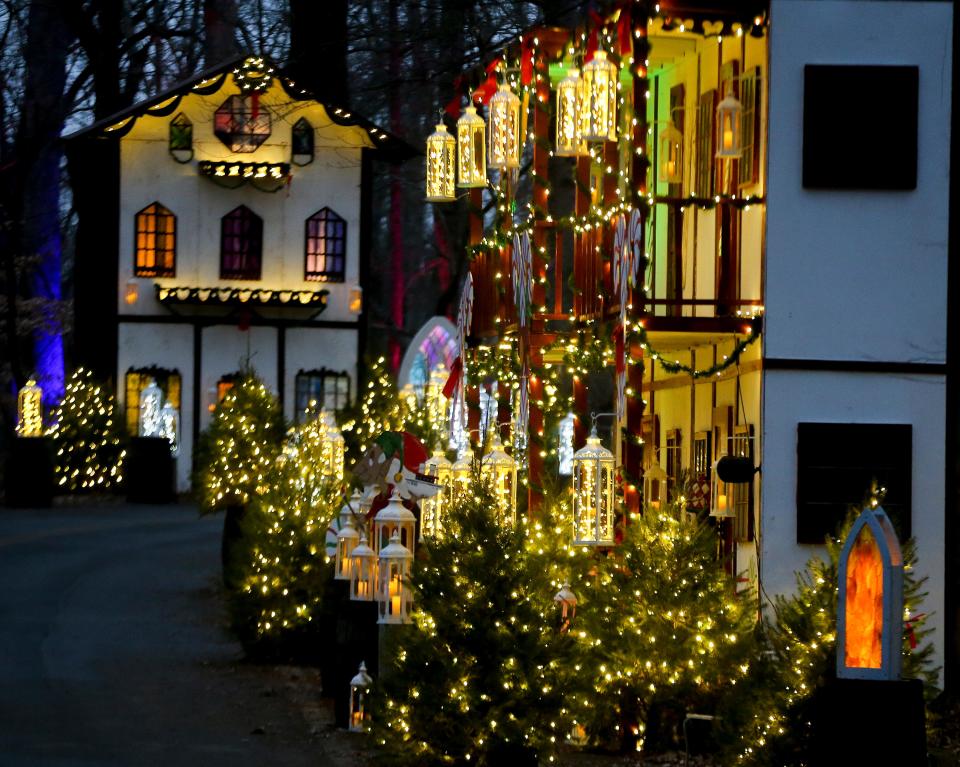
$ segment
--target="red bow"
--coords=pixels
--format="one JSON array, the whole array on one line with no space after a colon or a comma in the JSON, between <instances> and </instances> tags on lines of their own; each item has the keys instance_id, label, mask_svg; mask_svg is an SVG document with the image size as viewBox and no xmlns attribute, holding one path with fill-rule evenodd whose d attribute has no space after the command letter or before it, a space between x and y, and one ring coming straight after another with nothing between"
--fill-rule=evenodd
<instances>
[{"instance_id":1,"label":"red bow","mask_svg":"<svg viewBox=\"0 0 960 767\"><path fill-rule=\"evenodd\" d=\"M483 84L474 92L473 96L474 100L481 104L487 104L490 99L496 91L498 86L496 74L496 70L502 60L498 57L491 61L486 68L487 77Z\"/></svg>"},{"instance_id":2,"label":"red bow","mask_svg":"<svg viewBox=\"0 0 960 767\"><path fill-rule=\"evenodd\" d=\"M615 345L615 359L616 371L618 374L624 372L625 368L625 343L624 328L623 324L618 323L613 330L613 338Z\"/></svg>"},{"instance_id":3,"label":"red bow","mask_svg":"<svg viewBox=\"0 0 960 767\"><path fill-rule=\"evenodd\" d=\"M588 14L590 27L590 31L584 62L587 63L592 60L599 44L599 31L604 25L604 20L602 16L592 9L588 9Z\"/></svg>"},{"instance_id":4,"label":"red bow","mask_svg":"<svg viewBox=\"0 0 960 767\"><path fill-rule=\"evenodd\" d=\"M534 63L533 51L529 39L525 38L522 43L521 48L521 84L528 85L533 81Z\"/></svg>"},{"instance_id":5,"label":"red bow","mask_svg":"<svg viewBox=\"0 0 960 767\"><path fill-rule=\"evenodd\" d=\"M462 75L458 75L454 80L453 84L454 88L454 97L449 101L445 107L446 112L452 119L456 120L460 115L460 105L463 92L464 79Z\"/></svg>"}]
</instances>

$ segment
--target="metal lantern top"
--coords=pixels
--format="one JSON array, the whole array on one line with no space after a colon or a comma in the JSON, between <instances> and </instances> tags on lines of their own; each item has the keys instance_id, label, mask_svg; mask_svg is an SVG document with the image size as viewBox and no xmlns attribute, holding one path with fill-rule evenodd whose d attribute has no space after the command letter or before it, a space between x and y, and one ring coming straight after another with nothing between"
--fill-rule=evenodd
<instances>
[{"instance_id":1,"label":"metal lantern top","mask_svg":"<svg viewBox=\"0 0 960 767\"><path fill-rule=\"evenodd\" d=\"M683 136L671 120L662 130L660 138L660 182L675 184L683 183Z\"/></svg>"},{"instance_id":2,"label":"metal lantern top","mask_svg":"<svg viewBox=\"0 0 960 767\"><path fill-rule=\"evenodd\" d=\"M490 446L490 450L484 455L481 462L481 466L483 470L490 469L495 470L516 470L517 466L516 462L510 455L505 452L501 439L497 430L495 430L494 438Z\"/></svg>"},{"instance_id":3,"label":"metal lantern top","mask_svg":"<svg viewBox=\"0 0 960 767\"><path fill-rule=\"evenodd\" d=\"M595 51L593 59L583 67L583 100L581 109L586 110L582 117L583 134L582 139L589 141L617 141L616 109L617 105L617 67L607 58L607 54L603 49Z\"/></svg>"},{"instance_id":4,"label":"metal lantern top","mask_svg":"<svg viewBox=\"0 0 960 767\"><path fill-rule=\"evenodd\" d=\"M580 130L580 110L583 99L583 83L580 77L579 69L571 68L563 79L558 83L556 91L556 115L557 113L555 152L556 156L573 156L584 155L588 151L586 145L582 140Z\"/></svg>"},{"instance_id":5,"label":"metal lantern top","mask_svg":"<svg viewBox=\"0 0 960 767\"><path fill-rule=\"evenodd\" d=\"M516 521L516 490L517 462L503 449L498 430L494 429L494 438L489 451L481 460L481 473L492 482L498 505L498 510L502 517L502 521L512 523Z\"/></svg>"},{"instance_id":6,"label":"metal lantern top","mask_svg":"<svg viewBox=\"0 0 960 767\"><path fill-rule=\"evenodd\" d=\"M578 462L593 461L609 462L615 460L612 452L602 445L596 430L595 425L586 441L585 445L573 455L573 461Z\"/></svg>"},{"instance_id":7,"label":"metal lantern top","mask_svg":"<svg viewBox=\"0 0 960 767\"><path fill-rule=\"evenodd\" d=\"M471 449L465 446L459 451L456 462L452 465L452 477L454 482L461 481L469 481L472 470L473 453Z\"/></svg>"},{"instance_id":8,"label":"metal lantern top","mask_svg":"<svg viewBox=\"0 0 960 767\"><path fill-rule=\"evenodd\" d=\"M146 437L159 437L162 425L161 412L164 399L162 390L151 377L146 387L140 392L139 401L139 436Z\"/></svg>"},{"instance_id":9,"label":"metal lantern top","mask_svg":"<svg viewBox=\"0 0 960 767\"><path fill-rule=\"evenodd\" d=\"M375 550L380 553L395 533L401 542L412 550L414 545L414 535L416 524L416 516L402 504L401 499L395 487L387 503L376 515L374 520L376 533L375 542Z\"/></svg>"},{"instance_id":10,"label":"metal lantern top","mask_svg":"<svg viewBox=\"0 0 960 767\"><path fill-rule=\"evenodd\" d=\"M455 162L456 142L453 136L447 132L446 126L442 122L437 124L435 132L427 138L426 201L431 202L447 202L455 200Z\"/></svg>"},{"instance_id":11,"label":"metal lantern top","mask_svg":"<svg viewBox=\"0 0 960 767\"><path fill-rule=\"evenodd\" d=\"M902 655L903 599L903 557L893 525L881 507L867 507L860 514L849 533L840 555L837 624L837 676L844 678L895 680L900 677Z\"/></svg>"},{"instance_id":12,"label":"metal lantern top","mask_svg":"<svg viewBox=\"0 0 960 767\"><path fill-rule=\"evenodd\" d=\"M507 84L503 83L491 98L488 106L489 116L489 126L488 133L489 145L488 160L491 167L502 171L519 168L521 144L520 127L520 100Z\"/></svg>"},{"instance_id":13,"label":"metal lantern top","mask_svg":"<svg viewBox=\"0 0 960 767\"><path fill-rule=\"evenodd\" d=\"M350 684L351 688L356 689L367 689L371 686L373 681L367 672L365 662L361 662L359 668L358 673L351 679Z\"/></svg>"},{"instance_id":14,"label":"metal lantern top","mask_svg":"<svg viewBox=\"0 0 960 767\"><path fill-rule=\"evenodd\" d=\"M741 134L741 120L742 106L739 100L732 94L727 94L719 103L716 110L717 122L717 147L716 158L736 159L740 157L742 143Z\"/></svg>"},{"instance_id":15,"label":"metal lantern top","mask_svg":"<svg viewBox=\"0 0 960 767\"><path fill-rule=\"evenodd\" d=\"M485 132L486 124L472 103L465 108L457 123L457 148L459 173L457 186L463 188L480 188L486 186L486 141Z\"/></svg>"},{"instance_id":16,"label":"metal lantern top","mask_svg":"<svg viewBox=\"0 0 960 767\"><path fill-rule=\"evenodd\" d=\"M452 472L452 465L441 449L435 449L431 457L424 463L424 473L435 478L442 484L449 482Z\"/></svg>"},{"instance_id":17,"label":"metal lantern top","mask_svg":"<svg viewBox=\"0 0 960 767\"><path fill-rule=\"evenodd\" d=\"M31 377L19 391L18 396L18 412L17 435L23 437L41 437L43 432L42 413L42 390Z\"/></svg>"}]
</instances>

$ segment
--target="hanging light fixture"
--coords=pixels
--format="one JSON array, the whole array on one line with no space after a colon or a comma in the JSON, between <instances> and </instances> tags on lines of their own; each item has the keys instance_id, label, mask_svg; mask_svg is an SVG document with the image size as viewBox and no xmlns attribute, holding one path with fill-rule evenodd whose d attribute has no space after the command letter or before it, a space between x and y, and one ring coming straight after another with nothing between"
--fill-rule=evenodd
<instances>
[{"instance_id":1,"label":"hanging light fixture","mask_svg":"<svg viewBox=\"0 0 960 767\"><path fill-rule=\"evenodd\" d=\"M354 525L354 513L353 508L359 509L360 493L355 490L348 503L343 504L339 516L339 530L337 534L337 543L335 565L335 579L342 580L350 580L351 576L352 556L353 552L359 544L360 536Z\"/></svg>"},{"instance_id":2,"label":"hanging light fixture","mask_svg":"<svg viewBox=\"0 0 960 767\"><path fill-rule=\"evenodd\" d=\"M169 441L172 456L177 456L179 452L180 419L179 412L170 400L166 400L160 415L161 423L159 436L164 437Z\"/></svg>"},{"instance_id":3,"label":"hanging light fixture","mask_svg":"<svg viewBox=\"0 0 960 767\"><path fill-rule=\"evenodd\" d=\"M512 524L516 523L516 495L517 465L515 460L504 451L500 438L498 430L494 427L494 437L490 451L481 459L481 476L492 484L497 501L497 508L501 522Z\"/></svg>"},{"instance_id":4,"label":"hanging light fixture","mask_svg":"<svg viewBox=\"0 0 960 767\"><path fill-rule=\"evenodd\" d=\"M661 466L659 462L655 460L649 468L645 469L643 474L644 488L644 499L645 503L656 509L662 508L665 504L667 500L667 495L668 475Z\"/></svg>"},{"instance_id":5,"label":"hanging light fixture","mask_svg":"<svg viewBox=\"0 0 960 767\"><path fill-rule=\"evenodd\" d=\"M399 541L412 552L415 545L414 537L416 525L416 516L403 505L395 487L387 503L376 515L374 520L375 536L374 552L379 554L396 533L399 537Z\"/></svg>"},{"instance_id":6,"label":"hanging light fixture","mask_svg":"<svg viewBox=\"0 0 960 767\"><path fill-rule=\"evenodd\" d=\"M659 147L659 161L660 168L659 181L671 184L680 184L683 180L683 135L675 126L673 122L669 120L661 132Z\"/></svg>"},{"instance_id":7,"label":"hanging light fixture","mask_svg":"<svg viewBox=\"0 0 960 767\"><path fill-rule=\"evenodd\" d=\"M452 465L446 458L442 450L436 449L433 454L424 464L424 474L435 478L441 489L436 495L421 500L421 514L420 537L441 537L443 527L443 516L446 511L449 500L452 471Z\"/></svg>"},{"instance_id":8,"label":"hanging light fixture","mask_svg":"<svg viewBox=\"0 0 960 767\"><path fill-rule=\"evenodd\" d=\"M459 174L457 186L463 188L480 188L486 186L485 121L478 114L475 108L471 102L465 109L457 124L457 149Z\"/></svg>"},{"instance_id":9,"label":"hanging light fixture","mask_svg":"<svg viewBox=\"0 0 960 767\"><path fill-rule=\"evenodd\" d=\"M740 102L732 93L728 93L718 106L716 111L717 133L717 148L716 157L728 159L738 159L741 152L741 120L742 106Z\"/></svg>"},{"instance_id":10,"label":"hanging light fixture","mask_svg":"<svg viewBox=\"0 0 960 767\"><path fill-rule=\"evenodd\" d=\"M735 516L729 496L728 491L727 483L720 478L720 473L717 468L721 459L725 456L721 456L714 462L711 473L710 496L710 510L709 515L712 517L727 518L731 518Z\"/></svg>"},{"instance_id":11,"label":"hanging light fixture","mask_svg":"<svg viewBox=\"0 0 960 767\"><path fill-rule=\"evenodd\" d=\"M412 604L412 594L409 583L409 575L414 554L401 543L399 531L395 531L390 538L388 545L381 550L379 556L379 576L377 582L377 600L379 604L379 623L390 624L409 623Z\"/></svg>"},{"instance_id":12,"label":"hanging light fixture","mask_svg":"<svg viewBox=\"0 0 960 767\"><path fill-rule=\"evenodd\" d=\"M349 566L350 572L350 599L356 601L371 601L374 597L377 580L377 558L375 552L362 540L354 548L351 553Z\"/></svg>"},{"instance_id":13,"label":"hanging light fixture","mask_svg":"<svg viewBox=\"0 0 960 767\"><path fill-rule=\"evenodd\" d=\"M150 378L146 387L141 390L139 397L139 437L155 437L160 436L162 422L160 417L164 399L162 391L154 379Z\"/></svg>"},{"instance_id":14,"label":"hanging light fixture","mask_svg":"<svg viewBox=\"0 0 960 767\"><path fill-rule=\"evenodd\" d=\"M586 111L582 116L584 128L582 138L587 141L617 141L616 109L617 101L617 67L608 59L605 51L597 49L592 60L583 67L583 98L582 109Z\"/></svg>"},{"instance_id":15,"label":"hanging light fixture","mask_svg":"<svg viewBox=\"0 0 960 767\"><path fill-rule=\"evenodd\" d=\"M507 84L503 83L489 101L489 148L488 159L490 167L503 171L519 168L521 143L520 128L520 101Z\"/></svg>"},{"instance_id":16,"label":"hanging light fixture","mask_svg":"<svg viewBox=\"0 0 960 767\"><path fill-rule=\"evenodd\" d=\"M594 424L586 445L575 453L572 459L574 490L573 510L574 528L573 544L597 546L614 545L614 533L615 497L614 486L615 460L613 454L601 444Z\"/></svg>"},{"instance_id":17,"label":"hanging light fixture","mask_svg":"<svg viewBox=\"0 0 960 767\"><path fill-rule=\"evenodd\" d=\"M19 437L40 437L43 433L42 410L42 390L31 377L19 391L18 396L18 420L16 432Z\"/></svg>"},{"instance_id":18,"label":"hanging light fixture","mask_svg":"<svg viewBox=\"0 0 960 767\"><path fill-rule=\"evenodd\" d=\"M556 156L575 156L587 154L587 146L582 140L580 130L581 121L580 110L583 100L583 85L578 68L571 68L564 79L559 82L556 91L556 112L557 116L556 129L555 152Z\"/></svg>"},{"instance_id":19,"label":"hanging light fixture","mask_svg":"<svg viewBox=\"0 0 960 767\"><path fill-rule=\"evenodd\" d=\"M447 131L445 126L442 122L436 125L436 131L428 137L426 155L426 202L449 202L455 200L455 163L456 141Z\"/></svg>"},{"instance_id":20,"label":"hanging light fixture","mask_svg":"<svg viewBox=\"0 0 960 767\"><path fill-rule=\"evenodd\" d=\"M367 672L365 662L361 662L357 673L350 682L349 724L348 729L354 732L362 732L364 728L365 712L365 700L373 680Z\"/></svg>"}]
</instances>

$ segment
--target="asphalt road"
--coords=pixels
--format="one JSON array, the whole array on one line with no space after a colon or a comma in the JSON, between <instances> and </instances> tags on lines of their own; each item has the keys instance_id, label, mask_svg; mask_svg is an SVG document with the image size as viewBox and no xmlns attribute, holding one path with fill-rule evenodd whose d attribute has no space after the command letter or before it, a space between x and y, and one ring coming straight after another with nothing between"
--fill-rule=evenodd
<instances>
[{"instance_id":1,"label":"asphalt road","mask_svg":"<svg viewBox=\"0 0 960 767\"><path fill-rule=\"evenodd\" d=\"M320 765L341 763L351 748L347 734L332 731L321 704L308 701L316 684L307 670L267 668L243 662L241 648L225 629L225 613L219 582L221 517L199 518L190 506L147 507L115 505L25 511L0 508L0 767L133 767L137 765L258 765Z\"/></svg>"}]
</instances>

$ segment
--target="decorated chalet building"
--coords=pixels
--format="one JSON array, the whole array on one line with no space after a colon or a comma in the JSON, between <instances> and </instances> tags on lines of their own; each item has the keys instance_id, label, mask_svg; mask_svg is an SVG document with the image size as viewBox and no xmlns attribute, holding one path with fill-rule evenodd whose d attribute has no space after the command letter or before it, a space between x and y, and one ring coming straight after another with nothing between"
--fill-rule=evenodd
<instances>
[{"instance_id":1,"label":"decorated chalet building","mask_svg":"<svg viewBox=\"0 0 960 767\"><path fill-rule=\"evenodd\" d=\"M593 412L620 413L598 421L601 442L614 453L623 512L662 502L688 477L686 509L714 517L723 561L765 600L795 588L795 575L876 481L902 540L915 536L938 662L951 638L950 546L956 547L956 521L951 521L955 425L947 432L948 390L958 396L947 361L948 273L950 194L953 6L945 2L708 2L618 3L574 29L542 28L527 31L500 59L466 75L461 96L488 114L485 179L469 184L479 142L449 143L470 130L471 112L429 138L427 156L428 198L438 203L470 195L473 312L465 331L467 425L479 441L483 399L499 398L500 424L513 422L515 452L528 440L530 507L536 508L552 458L584 446ZM714 466L725 455L746 457L738 482L723 483ZM572 412L573 446L564 445L564 415ZM591 522L581 542L605 545ZM530 419L509 395L526 391ZM477 213L496 196L495 216Z\"/></svg>"},{"instance_id":2,"label":"decorated chalet building","mask_svg":"<svg viewBox=\"0 0 960 767\"><path fill-rule=\"evenodd\" d=\"M363 353L365 320L362 291L370 250L371 162L374 156L397 162L412 155L411 148L352 111L317 101L265 59L245 58L220 66L67 137L71 170L82 169L100 182L97 200L77 199L82 216L76 256L76 345L80 361L116 383L118 401L129 433L136 434L139 393L151 377L157 380L167 398L179 409L181 428L177 487L188 488L195 436L206 426L212 409L244 367L250 364L279 397L286 417L294 420L313 400L332 410L342 408L355 394L358 361Z\"/></svg>"}]
</instances>

